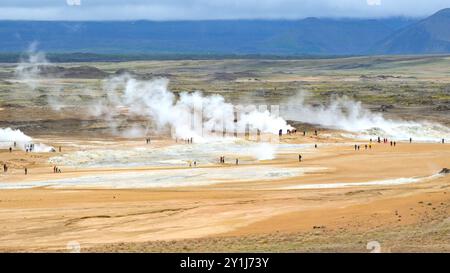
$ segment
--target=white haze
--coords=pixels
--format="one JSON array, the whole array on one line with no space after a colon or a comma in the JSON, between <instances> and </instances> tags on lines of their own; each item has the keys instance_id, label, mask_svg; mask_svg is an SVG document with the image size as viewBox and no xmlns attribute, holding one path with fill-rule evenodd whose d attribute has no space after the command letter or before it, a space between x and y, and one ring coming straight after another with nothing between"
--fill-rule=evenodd
<instances>
[{"instance_id":1,"label":"white haze","mask_svg":"<svg viewBox=\"0 0 450 273\"><path fill-rule=\"evenodd\" d=\"M19 130L18 129L16 130L9 128L0 128L0 142L5 143L13 143L14 141L21 142L30 142L32 139Z\"/></svg>"},{"instance_id":2,"label":"white haze","mask_svg":"<svg viewBox=\"0 0 450 273\"><path fill-rule=\"evenodd\" d=\"M327 128L338 129L359 134L360 137L387 137L399 140L406 140L410 138L422 141L439 141L443 138L447 139L450 138L450 128L436 123L425 121L409 121L389 119L385 118L381 113L375 113L363 107L361 103L350 99L346 96L340 97L333 97L328 104L314 106L305 102L307 94L303 92L299 92L297 96L293 98L288 102L286 112L284 115L288 120L294 120L306 123L319 125Z\"/></svg>"},{"instance_id":3,"label":"white haze","mask_svg":"<svg viewBox=\"0 0 450 273\"><path fill-rule=\"evenodd\" d=\"M13 147L18 149L25 150L25 145L33 143L33 141L31 137L25 134L21 131L17 129L5 128L0 128L0 148L5 149L9 149L9 147ZM38 143L34 145L33 152L49 152L54 151L54 148L44 144ZM16 143L16 147L14 147L14 142Z\"/></svg>"},{"instance_id":4,"label":"white haze","mask_svg":"<svg viewBox=\"0 0 450 273\"><path fill-rule=\"evenodd\" d=\"M26 135L22 132L19 130L17 130L9 128L0 128L0 148L5 149L9 149L10 147L14 147L14 142L16 142L17 146L22 149L24 146L24 144L31 142L32 138Z\"/></svg>"},{"instance_id":5,"label":"white haze","mask_svg":"<svg viewBox=\"0 0 450 273\"><path fill-rule=\"evenodd\" d=\"M211 131L218 131L222 132L224 128L229 133L235 132L244 133L247 126L250 131L254 131L258 129L263 133L277 134L280 129L285 132L292 128L285 120L266 110L260 111L256 109L240 111L240 116L235 124L234 119L235 107L218 94L206 96L199 92L181 92L178 97L168 89L169 80L164 78L149 80L138 80L127 74L104 80L104 96L91 111L91 115L107 120L115 131L117 126L115 122L121 116L137 119L141 118L153 123L157 129L172 128L173 137L182 138L194 138L201 141L208 139ZM135 127L124 134L132 136L134 131L141 136L148 128Z\"/></svg>"},{"instance_id":6,"label":"white haze","mask_svg":"<svg viewBox=\"0 0 450 273\"><path fill-rule=\"evenodd\" d=\"M26 53L24 58L22 57L18 65L15 70L15 75L18 80L24 83L33 90L37 88L42 78L40 74L42 66L47 66L52 64L47 60L45 53L37 50L38 43L34 42L30 44L30 45Z\"/></svg>"},{"instance_id":7,"label":"white haze","mask_svg":"<svg viewBox=\"0 0 450 273\"><path fill-rule=\"evenodd\" d=\"M43 79L40 74L42 67L52 65L47 59L45 53L37 50L37 43L32 43L29 47L24 58L21 59L15 70L15 77L19 82L25 84L32 92L39 86L42 79ZM25 145L34 144L33 152L49 152L54 151L54 148L45 144L39 143L33 143L33 139L18 129L6 128L0 128L0 147L8 149L9 147L13 147L15 141L17 149L26 150Z\"/></svg>"}]
</instances>

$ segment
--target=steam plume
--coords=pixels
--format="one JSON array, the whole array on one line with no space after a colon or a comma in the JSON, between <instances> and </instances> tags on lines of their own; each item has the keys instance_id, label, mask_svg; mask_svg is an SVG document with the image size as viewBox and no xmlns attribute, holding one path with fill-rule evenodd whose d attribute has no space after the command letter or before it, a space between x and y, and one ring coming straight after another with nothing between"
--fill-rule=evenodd
<instances>
[{"instance_id":1,"label":"steam plume","mask_svg":"<svg viewBox=\"0 0 450 273\"><path fill-rule=\"evenodd\" d=\"M409 121L389 119L385 118L381 113L375 113L363 107L361 103L350 99L345 96L332 98L328 104L313 106L305 102L307 94L303 92L299 92L297 96L288 103L287 112L283 115L290 120L294 120L306 123L319 125L324 127L343 130L359 134L363 136L382 137L387 137L401 140L405 140L411 138L422 141L438 141L444 138L450 138L450 128L436 123L425 121Z\"/></svg>"},{"instance_id":2,"label":"steam plume","mask_svg":"<svg viewBox=\"0 0 450 273\"><path fill-rule=\"evenodd\" d=\"M241 112L239 118L235 120L235 108L231 103L227 103L223 97L219 95L204 96L200 91L191 93L183 92L178 97L168 89L169 80L164 78L149 80L138 80L128 75L124 75L105 80L104 87L104 98L90 111L93 116L104 118L111 121L117 120L122 115L135 118L144 118L154 122L158 130L168 126L174 130L174 137L185 138L193 137L204 140L208 132L225 130L230 133L236 131L242 134L246 130L259 130L264 133L277 133L280 129L284 131L292 128L285 120L267 111L260 111L256 109ZM200 130L195 128L201 126Z\"/></svg>"}]
</instances>

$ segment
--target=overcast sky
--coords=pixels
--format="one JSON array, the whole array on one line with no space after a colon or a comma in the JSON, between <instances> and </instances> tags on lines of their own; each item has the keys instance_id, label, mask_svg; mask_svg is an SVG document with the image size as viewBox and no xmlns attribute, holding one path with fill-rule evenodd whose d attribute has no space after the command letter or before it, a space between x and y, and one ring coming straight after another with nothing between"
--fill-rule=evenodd
<instances>
[{"instance_id":1,"label":"overcast sky","mask_svg":"<svg viewBox=\"0 0 450 273\"><path fill-rule=\"evenodd\" d=\"M0 20L127 20L147 19L152 20L186 20L219 19L296 19L308 17L335 17L370 18L394 16L421 17L427 16L443 8L450 7L450 0L0 0Z\"/></svg>"}]
</instances>

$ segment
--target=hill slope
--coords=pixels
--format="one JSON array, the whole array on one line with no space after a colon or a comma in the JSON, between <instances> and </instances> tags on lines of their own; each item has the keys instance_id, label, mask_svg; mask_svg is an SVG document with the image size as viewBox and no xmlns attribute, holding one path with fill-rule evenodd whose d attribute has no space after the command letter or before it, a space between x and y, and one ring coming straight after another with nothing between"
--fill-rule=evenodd
<instances>
[{"instance_id":1,"label":"hill slope","mask_svg":"<svg viewBox=\"0 0 450 273\"><path fill-rule=\"evenodd\" d=\"M66 22L22 21L0 21L0 52L20 52L25 50L31 42L38 41L40 49L52 52L128 53L167 54L258 54L293 55L315 54L322 55L340 55L363 54L376 43L404 26L412 23L413 21L399 18L372 20L346 19L339 20L308 18L303 20L292 21L274 20L196 21L156 22L147 21L123 22Z\"/></svg>"},{"instance_id":2,"label":"hill slope","mask_svg":"<svg viewBox=\"0 0 450 273\"><path fill-rule=\"evenodd\" d=\"M373 50L375 53L390 54L418 54L441 53L450 53L450 9L444 9L431 16L393 34L383 41L378 45L374 46Z\"/></svg>"}]
</instances>

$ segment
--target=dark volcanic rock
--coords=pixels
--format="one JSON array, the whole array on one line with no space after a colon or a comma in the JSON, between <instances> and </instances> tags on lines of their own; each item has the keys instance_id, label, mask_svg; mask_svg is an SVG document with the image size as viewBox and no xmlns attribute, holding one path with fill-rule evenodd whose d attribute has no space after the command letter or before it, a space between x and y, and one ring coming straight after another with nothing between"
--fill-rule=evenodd
<instances>
[{"instance_id":1,"label":"dark volcanic rock","mask_svg":"<svg viewBox=\"0 0 450 273\"><path fill-rule=\"evenodd\" d=\"M105 78L109 74L104 71L92 66L86 66L72 67L66 68L61 66L49 65L41 65L37 67L38 74L45 77L49 77L72 78L83 78L88 79ZM31 70L35 68L26 68L22 71L27 72L27 70Z\"/></svg>"},{"instance_id":2,"label":"dark volcanic rock","mask_svg":"<svg viewBox=\"0 0 450 273\"><path fill-rule=\"evenodd\" d=\"M438 173L441 174L450 174L450 169L446 168L444 168Z\"/></svg>"},{"instance_id":3,"label":"dark volcanic rock","mask_svg":"<svg viewBox=\"0 0 450 273\"><path fill-rule=\"evenodd\" d=\"M450 106L444 105L440 105L436 107L435 110L440 111L446 111L450 110Z\"/></svg>"},{"instance_id":4,"label":"dark volcanic rock","mask_svg":"<svg viewBox=\"0 0 450 273\"><path fill-rule=\"evenodd\" d=\"M103 78L109 75L105 72L95 67L89 66L81 66L79 67L74 67L65 69L63 72L64 77L71 78Z\"/></svg>"},{"instance_id":5,"label":"dark volcanic rock","mask_svg":"<svg viewBox=\"0 0 450 273\"><path fill-rule=\"evenodd\" d=\"M379 111L383 112L387 112L389 109L393 109L395 107L392 105L381 105L379 109Z\"/></svg>"}]
</instances>

